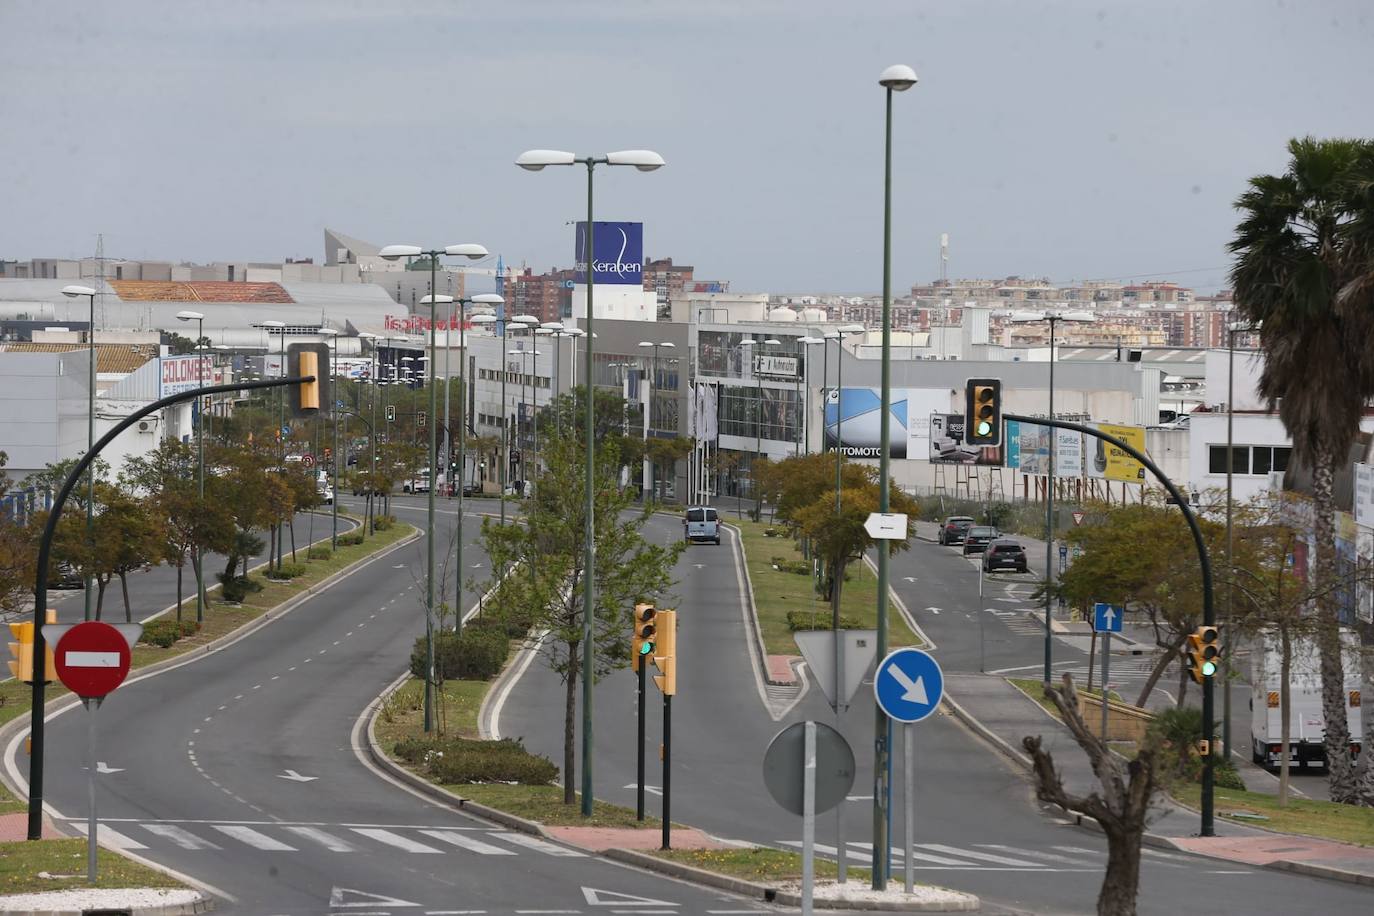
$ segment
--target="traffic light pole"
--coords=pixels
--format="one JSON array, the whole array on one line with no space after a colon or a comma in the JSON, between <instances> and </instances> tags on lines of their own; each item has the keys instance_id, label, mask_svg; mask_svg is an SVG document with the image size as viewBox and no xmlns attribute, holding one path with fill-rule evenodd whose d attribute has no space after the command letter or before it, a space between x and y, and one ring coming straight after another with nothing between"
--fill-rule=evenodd
<instances>
[{"instance_id":1,"label":"traffic light pole","mask_svg":"<svg viewBox=\"0 0 1374 916\"><path fill-rule=\"evenodd\" d=\"M662 766L662 849L667 850L671 848L670 843L671 824L670 811L671 788L670 782L671 742L671 714L672 694L664 694L663 699L663 743Z\"/></svg>"},{"instance_id":2,"label":"traffic light pole","mask_svg":"<svg viewBox=\"0 0 1374 916\"><path fill-rule=\"evenodd\" d=\"M646 727L646 660L640 658L637 675L638 681L637 712L637 790L636 819L641 822L645 820L645 788L646 770L645 749Z\"/></svg>"},{"instance_id":3,"label":"traffic light pole","mask_svg":"<svg viewBox=\"0 0 1374 916\"><path fill-rule=\"evenodd\" d=\"M42 632L43 616L47 603L47 582L52 543L62 511L77 482L104 448L122 433L143 418L164 408L209 394L288 386L316 380L313 375L307 376L210 386L170 395L140 408L109 430L74 466L54 499L39 543L36 564L32 701L30 736L31 741L27 840L41 839L43 799L44 710L46 645Z\"/></svg>"},{"instance_id":4,"label":"traffic light pole","mask_svg":"<svg viewBox=\"0 0 1374 916\"><path fill-rule=\"evenodd\" d=\"M1181 510L1193 537L1201 570L1203 589L1203 619L1206 626L1215 626L1213 579L1209 555L1199 525L1184 496L1173 483L1144 452L1138 450L1123 440L1082 424L1052 419L1011 414L1004 414L1003 419L1067 429L1097 438L1119 449L1144 466L1165 488ZM1202 711L1206 753L1201 755L1204 766L1202 775L1200 835L1206 837L1215 836L1214 821L1214 720L1213 677L1207 676L1202 681L1203 705Z\"/></svg>"}]
</instances>

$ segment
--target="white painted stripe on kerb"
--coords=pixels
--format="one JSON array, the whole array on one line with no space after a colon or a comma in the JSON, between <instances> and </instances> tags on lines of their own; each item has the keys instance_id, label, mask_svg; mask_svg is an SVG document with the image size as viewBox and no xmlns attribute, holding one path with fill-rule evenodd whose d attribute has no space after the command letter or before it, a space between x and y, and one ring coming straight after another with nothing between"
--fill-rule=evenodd
<instances>
[{"instance_id":1,"label":"white painted stripe on kerb","mask_svg":"<svg viewBox=\"0 0 1374 916\"><path fill-rule=\"evenodd\" d=\"M116 652L68 651L64 653L64 664L69 667L104 668L115 668L120 666L120 654Z\"/></svg>"}]
</instances>

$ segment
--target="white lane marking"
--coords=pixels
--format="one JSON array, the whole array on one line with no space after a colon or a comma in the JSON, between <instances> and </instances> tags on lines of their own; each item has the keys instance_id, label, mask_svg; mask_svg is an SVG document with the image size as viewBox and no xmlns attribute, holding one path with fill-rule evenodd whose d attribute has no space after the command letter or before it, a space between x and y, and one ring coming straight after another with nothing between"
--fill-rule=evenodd
<instances>
[{"instance_id":1,"label":"white lane marking","mask_svg":"<svg viewBox=\"0 0 1374 916\"><path fill-rule=\"evenodd\" d=\"M442 854L441 850L435 848L404 837L385 829L371 828L351 828L357 833L382 843L411 853L430 854Z\"/></svg>"},{"instance_id":2,"label":"white lane marking","mask_svg":"<svg viewBox=\"0 0 1374 916\"><path fill-rule=\"evenodd\" d=\"M283 829L320 844L332 852L356 852L356 847L331 834L312 826L287 826Z\"/></svg>"},{"instance_id":3,"label":"white lane marking","mask_svg":"<svg viewBox=\"0 0 1374 916\"><path fill-rule=\"evenodd\" d=\"M567 857L585 857L585 853L560 846L535 837L520 834L505 832L492 832L491 836L502 839L507 842L549 855Z\"/></svg>"},{"instance_id":4,"label":"white lane marking","mask_svg":"<svg viewBox=\"0 0 1374 916\"><path fill-rule=\"evenodd\" d=\"M260 689L262 685L260 684L255 684L252 689L256 690Z\"/></svg>"},{"instance_id":5,"label":"white lane marking","mask_svg":"<svg viewBox=\"0 0 1374 916\"><path fill-rule=\"evenodd\" d=\"M461 848L484 855L516 855L516 852L479 841L456 831L437 829L427 829L420 832L423 834Z\"/></svg>"},{"instance_id":6,"label":"white lane marking","mask_svg":"<svg viewBox=\"0 0 1374 916\"><path fill-rule=\"evenodd\" d=\"M940 844L916 844L917 848L958 856L979 861L984 861L1000 865L1023 866L1033 866L1038 864L1032 861L963 849Z\"/></svg>"},{"instance_id":7,"label":"white lane marking","mask_svg":"<svg viewBox=\"0 0 1374 916\"><path fill-rule=\"evenodd\" d=\"M103 824L99 824L97 828L97 836L98 842L102 842L117 849L130 850L148 849L147 846L118 831ZM70 825L74 827L84 836L88 836L87 823L74 823Z\"/></svg>"},{"instance_id":8,"label":"white lane marking","mask_svg":"<svg viewBox=\"0 0 1374 916\"><path fill-rule=\"evenodd\" d=\"M202 839L188 831L174 825L166 824L141 824L145 829L154 834L168 839L181 848L191 850L201 850L205 849L218 850L222 848L213 843Z\"/></svg>"},{"instance_id":9,"label":"white lane marking","mask_svg":"<svg viewBox=\"0 0 1374 916\"><path fill-rule=\"evenodd\" d=\"M1080 859L1076 859L1066 856L1014 847L1000 844L975 844L977 847L1012 852L1017 856L1070 865L1081 866L1087 864Z\"/></svg>"},{"instance_id":10,"label":"white lane marking","mask_svg":"<svg viewBox=\"0 0 1374 916\"><path fill-rule=\"evenodd\" d=\"M269 851L294 852L296 848L275 839L250 827L238 825L213 825L215 829L254 848Z\"/></svg>"}]
</instances>

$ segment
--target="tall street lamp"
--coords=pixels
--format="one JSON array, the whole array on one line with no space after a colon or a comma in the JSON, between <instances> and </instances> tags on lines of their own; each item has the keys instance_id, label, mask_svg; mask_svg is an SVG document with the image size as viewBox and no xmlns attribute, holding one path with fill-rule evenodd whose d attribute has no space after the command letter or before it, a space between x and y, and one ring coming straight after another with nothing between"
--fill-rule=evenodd
<instances>
[{"instance_id":1,"label":"tall street lamp","mask_svg":"<svg viewBox=\"0 0 1374 916\"><path fill-rule=\"evenodd\" d=\"M526 453L532 450L527 442L529 430L529 420L525 418L526 411L525 390L530 381L526 368L525 356L527 352L522 349L516 351L520 366L520 406L516 412L515 441L519 449L520 475L518 481L522 495L529 475ZM513 317L514 326L519 329L529 331L528 337L530 346L534 347L533 329L539 325L539 317L522 313Z\"/></svg>"},{"instance_id":2,"label":"tall street lamp","mask_svg":"<svg viewBox=\"0 0 1374 916\"><path fill-rule=\"evenodd\" d=\"M764 399L761 375L758 370L759 363L755 359L751 365L751 370L754 377L756 392L757 415L756 420L756 462L763 457L761 445L761 431L764 409ZM761 489L757 486L755 468L751 466L751 487L754 491L756 503L755 510L756 520L761 519ZM761 343L771 346L781 346L781 341L775 338L767 338ZM751 339L749 343L757 343Z\"/></svg>"},{"instance_id":3,"label":"tall street lamp","mask_svg":"<svg viewBox=\"0 0 1374 916\"><path fill-rule=\"evenodd\" d=\"M378 350L375 342L379 335L364 331L358 334L359 340L372 342L372 356L369 375L371 423L369 429L369 443L371 455L371 470L367 490L366 502L367 510L363 532L375 534L371 527L375 484L377 451L376 410L378 387ZM335 499L339 496L336 488Z\"/></svg>"},{"instance_id":4,"label":"tall street lamp","mask_svg":"<svg viewBox=\"0 0 1374 916\"><path fill-rule=\"evenodd\" d=\"M800 425L799 435L805 443L804 449L809 455L809 437L807 433L809 427L811 392L809 377L809 347L813 345L825 345L824 337L807 336L798 339L798 343L801 347L800 357L803 361L802 366L805 371L805 402L802 421ZM800 372L797 378L801 378Z\"/></svg>"},{"instance_id":5,"label":"tall street lamp","mask_svg":"<svg viewBox=\"0 0 1374 916\"><path fill-rule=\"evenodd\" d=\"M426 525L427 556L426 573L426 620L427 666L424 696L424 731L433 731L433 622L435 610L435 551L434 538L437 441L437 391L434 378L435 362L434 314L432 306L430 315L428 350L429 415L430 419L428 453L429 479ZM430 299L437 296L437 272L438 258L444 255L469 258L474 260L488 257L488 252L482 245L467 243L426 250L414 245L388 245L378 253L382 258L394 261L404 257L428 257L430 270Z\"/></svg>"},{"instance_id":6,"label":"tall street lamp","mask_svg":"<svg viewBox=\"0 0 1374 916\"><path fill-rule=\"evenodd\" d=\"M594 447L595 433L593 388L594 376L593 349L595 252L594 237L593 177L595 165L632 166L641 171L653 171L665 165L662 155L648 150L630 150L610 152L603 156L578 156L571 152L552 150L529 150L519 156L515 163L526 170L537 171L547 166L585 164L587 173L587 212L584 245L585 278L587 287L586 306L586 370L587 400L585 424L586 452L585 466L584 603L582 676L582 790L581 813L590 818L593 808L592 764L593 760L592 707L594 671L593 618L595 606Z\"/></svg>"},{"instance_id":7,"label":"tall street lamp","mask_svg":"<svg viewBox=\"0 0 1374 916\"><path fill-rule=\"evenodd\" d=\"M286 377L285 344L285 323L278 320L264 320L259 325L270 334L276 332L279 337L279 365L278 378ZM285 416L285 387L278 388L279 420L275 437L278 443L278 458L279 464L284 462L286 429ZM276 534L277 545L276 564L279 569L282 563L281 534L281 524L278 522ZM269 569L272 565L273 557L269 555ZM266 368L266 355L264 361L264 375Z\"/></svg>"},{"instance_id":8,"label":"tall street lamp","mask_svg":"<svg viewBox=\"0 0 1374 916\"><path fill-rule=\"evenodd\" d=\"M450 373L451 334L453 319L452 303L456 300L450 295L432 293L420 300L422 304L431 305L431 320L437 323L437 310L433 307L437 304L448 304L445 322L445 337L444 382L445 386L444 399L443 424L448 465L452 466L452 453L453 439L451 425L450 392ZM452 483L450 473L445 473L445 480L449 488ZM431 489L438 485L437 479L431 478ZM451 497L451 488L446 496Z\"/></svg>"},{"instance_id":9,"label":"tall street lamp","mask_svg":"<svg viewBox=\"0 0 1374 916\"><path fill-rule=\"evenodd\" d=\"M837 348L837 377L836 392L837 424L835 458L835 513L839 513L841 506L841 487L843 452L842 425L843 421L842 398L843 341L846 335L866 334L865 326L857 324L842 325L838 330L825 333L825 339L835 341ZM887 445L884 432L880 436L880 448L886 452Z\"/></svg>"},{"instance_id":10,"label":"tall street lamp","mask_svg":"<svg viewBox=\"0 0 1374 916\"><path fill-rule=\"evenodd\" d=\"M1047 429L1049 440L1046 491L1045 625L1044 642L1043 680L1047 685L1051 680L1052 648L1053 634L1051 618L1052 606L1051 584L1053 576L1052 555L1054 544L1054 529L1053 516L1055 460L1058 442L1056 429L1052 427ZM1015 312L1010 317L1011 321L1023 323L1045 321L1049 323L1049 367L1048 414L1050 419L1054 419L1054 376L1056 323L1062 321L1078 322L1093 321L1091 313L1077 312L1046 311L1042 312Z\"/></svg>"},{"instance_id":11,"label":"tall street lamp","mask_svg":"<svg viewBox=\"0 0 1374 916\"><path fill-rule=\"evenodd\" d=\"M194 402L193 414L196 430L198 500L203 504L204 498L203 407L201 399L198 395ZM200 351L203 334L203 313L185 310L177 313L177 319L183 321L196 321L198 326L196 343L197 373L198 387L204 387L203 370L203 356ZM197 581L197 622L202 624L204 607L203 563L197 548L195 557Z\"/></svg>"},{"instance_id":12,"label":"tall street lamp","mask_svg":"<svg viewBox=\"0 0 1374 916\"><path fill-rule=\"evenodd\" d=\"M638 347L652 350L652 370L647 391L648 395L648 406L644 419L643 436L644 442L643 475L648 486L645 495L646 500L651 493L656 500L657 490L655 476L655 467L648 454L647 442L650 429L654 427L654 400L655 390L658 380L658 348L676 348L673 342L661 342L639 341Z\"/></svg>"},{"instance_id":13,"label":"tall street lamp","mask_svg":"<svg viewBox=\"0 0 1374 916\"><path fill-rule=\"evenodd\" d=\"M561 406L559 399L561 392L561 381L560 356L562 345L562 339L572 336L559 321L542 323L541 328L550 332L554 339L554 357L552 397L555 408L555 427L561 436Z\"/></svg>"},{"instance_id":14,"label":"tall street lamp","mask_svg":"<svg viewBox=\"0 0 1374 916\"><path fill-rule=\"evenodd\" d=\"M1228 356L1227 405L1226 496L1226 539L1227 589L1226 624L1234 621L1234 578L1235 568L1233 560L1233 466L1234 362L1236 334L1253 332L1258 328L1248 324L1230 323L1227 328ZM1222 658L1223 672L1223 749L1227 760L1231 753L1231 667L1228 655Z\"/></svg>"},{"instance_id":15,"label":"tall street lamp","mask_svg":"<svg viewBox=\"0 0 1374 916\"><path fill-rule=\"evenodd\" d=\"M891 195L892 173L892 111L893 93L905 91L916 84L917 78L913 70L906 65L894 65L884 69L878 82L885 89L885 166L883 217L884 223L880 430L880 483L879 512L889 512L890 447L889 440L891 398L890 358L891 342ZM891 723L879 707L875 707L875 773L874 784L872 885L876 890L885 888L890 860L888 836L890 825L890 748L892 732ZM879 659L887 654L888 564L891 543L885 540L878 550L877 649ZM909 742L906 748L905 775L908 792L912 784L913 755ZM912 825L909 819L906 825L907 849L911 848ZM908 862L906 892L912 892L911 868Z\"/></svg>"},{"instance_id":16,"label":"tall street lamp","mask_svg":"<svg viewBox=\"0 0 1374 916\"><path fill-rule=\"evenodd\" d=\"M334 386L337 382L337 356L338 352L337 337L338 331L333 328L321 327L318 332L324 336L330 349L331 363L329 367L331 382L330 390L333 395L333 402L329 406L333 422L330 475L332 479L329 484L334 488L334 497L331 501L332 528L331 539L331 550L338 550L338 503L340 474L339 469L339 403L338 394L334 392Z\"/></svg>"},{"instance_id":17,"label":"tall street lamp","mask_svg":"<svg viewBox=\"0 0 1374 916\"><path fill-rule=\"evenodd\" d=\"M87 286L75 285L67 285L62 290L63 295L72 298L87 296L89 300L88 349L89 360L88 381L88 438L87 453L94 447L94 400L96 389L97 355L94 336L94 324L95 312L94 299L97 291ZM94 467L87 474L88 491L87 495L86 518L87 538L91 537L93 525L94 485ZM85 602L84 619L88 621L92 619L92 578L88 575L84 582Z\"/></svg>"},{"instance_id":18,"label":"tall street lamp","mask_svg":"<svg viewBox=\"0 0 1374 916\"><path fill-rule=\"evenodd\" d=\"M510 331L524 328L525 324L512 320L504 321L491 314L473 315L472 322L483 324L502 324L500 377L501 383L500 407L501 417L501 452L499 472L500 501L500 516L501 524L505 525L505 496L507 471L509 460L508 454L509 440L509 415L507 411L506 381L507 377L507 342Z\"/></svg>"}]
</instances>

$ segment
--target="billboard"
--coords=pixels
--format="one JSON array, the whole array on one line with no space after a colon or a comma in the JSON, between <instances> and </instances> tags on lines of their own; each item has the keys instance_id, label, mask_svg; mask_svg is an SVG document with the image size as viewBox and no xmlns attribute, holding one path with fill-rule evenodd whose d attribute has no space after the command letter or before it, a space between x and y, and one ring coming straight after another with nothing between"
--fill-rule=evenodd
<instances>
[{"instance_id":1,"label":"billboard","mask_svg":"<svg viewBox=\"0 0 1374 916\"><path fill-rule=\"evenodd\" d=\"M1056 443L1054 462L1055 477L1080 477L1083 472L1083 438L1077 431L1060 429L1038 424L1008 420L1006 426L1007 466L1029 476L1044 476L1048 471L1050 442L1052 433Z\"/></svg>"},{"instance_id":2,"label":"billboard","mask_svg":"<svg viewBox=\"0 0 1374 916\"><path fill-rule=\"evenodd\" d=\"M213 384L213 357L209 355L184 355L160 357L160 397L181 393Z\"/></svg>"},{"instance_id":3,"label":"billboard","mask_svg":"<svg viewBox=\"0 0 1374 916\"><path fill-rule=\"evenodd\" d=\"M1356 524L1368 528L1374 528L1374 466L1358 462L1354 466L1355 473L1354 510L1354 517Z\"/></svg>"},{"instance_id":4,"label":"billboard","mask_svg":"<svg viewBox=\"0 0 1374 916\"><path fill-rule=\"evenodd\" d=\"M1125 452L1095 437L1089 437L1091 441L1085 461L1085 475L1093 478L1143 484L1145 477L1145 468ZM1144 427L1100 423L1091 425L1097 430L1122 440L1142 453L1146 452Z\"/></svg>"},{"instance_id":5,"label":"billboard","mask_svg":"<svg viewBox=\"0 0 1374 916\"><path fill-rule=\"evenodd\" d=\"M962 414L950 414L951 396L949 389L894 388L891 392L889 427L890 457L929 460L932 452L932 438L950 438L948 424L950 417L955 417L962 427ZM875 388L828 389L825 401L825 446L828 451L838 446L851 458L881 458L881 391ZM1000 448L984 450L987 458L980 455L974 463L952 458L955 463L1001 464ZM940 416L939 428L933 435L931 419ZM837 443L837 434L842 435L842 441ZM962 428L959 434L960 443L963 438Z\"/></svg>"},{"instance_id":6,"label":"billboard","mask_svg":"<svg viewBox=\"0 0 1374 916\"><path fill-rule=\"evenodd\" d=\"M1000 465L1002 461L1001 447L983 447L966 444L964 440L966 418L964 414L936 413L929 416L929 444L928 459L931 463L977 465Z\"/></svg>"},{"instance_id":7,"label":"billboard","mask_svg":"<svg viewBox=\"0 0 1374 916\"><path fill-rule=\"evenodd\" d=\"M643 261L642 222L610 222L596 221L594 225L592 265L594 284L630 285L643 287ZM586 284L586 259L585 255L586 221L576 223L575 238L575 282Z\"/></svg>"}]
</instances>

